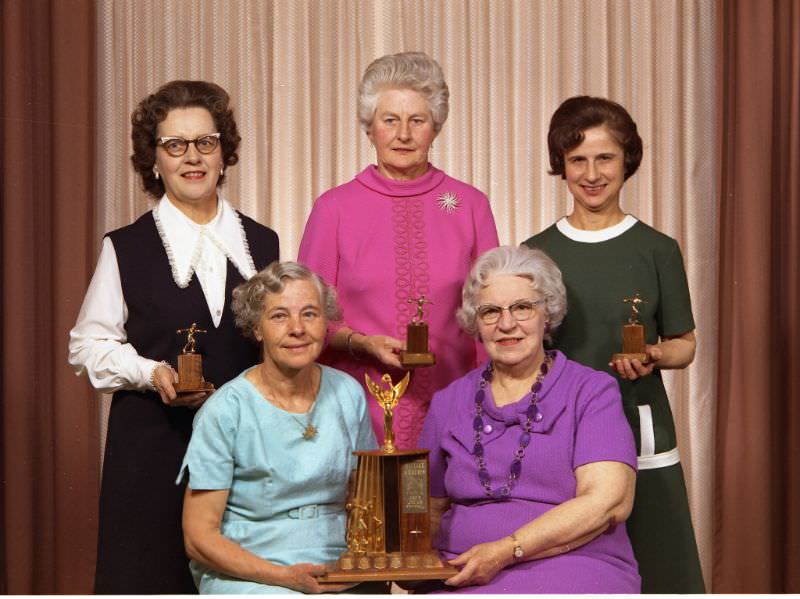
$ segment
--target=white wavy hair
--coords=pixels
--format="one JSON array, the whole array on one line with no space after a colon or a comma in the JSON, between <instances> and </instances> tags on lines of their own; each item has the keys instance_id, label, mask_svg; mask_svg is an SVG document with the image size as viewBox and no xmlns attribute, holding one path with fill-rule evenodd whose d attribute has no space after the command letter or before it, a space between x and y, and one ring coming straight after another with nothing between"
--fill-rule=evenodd
<instances>
[{"instance_id":1,"label":"white wavy hair","mask_svg":"<svg viewBox=\"0 0 800 599\"><path fill-rule=\"evenodd\" d=\"M473 337L478 337L477 315L479 291L486 285L489 278L494 275L514 275L530 280L532 289L536 291L540 297L546 300L545 307L546 321L549 325L545 333L545 339L551 342L551 335L562 322L567 310L566 291L560 270L553 260L542 250L528 248L524 246L501 246L486 252L477 259L464 283L462 291L462 306L457 310L456 317L463 330Z\"/></svg>"}]
</instances>

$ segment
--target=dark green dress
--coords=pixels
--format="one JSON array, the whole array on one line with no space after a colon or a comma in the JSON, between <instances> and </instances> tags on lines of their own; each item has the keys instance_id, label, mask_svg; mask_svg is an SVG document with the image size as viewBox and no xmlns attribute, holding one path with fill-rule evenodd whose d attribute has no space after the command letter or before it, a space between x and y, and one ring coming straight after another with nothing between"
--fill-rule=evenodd
<instances>
[{"instance_id":1,"label":"dark green dress","mask_svg":"<svg viewBox=\"0 0 800 599\"><path fill-rule=\"evenodd\" d=\"M608 365L611 356L622 349L622 325L626 323L632 309L622 300L637 293L647 302L639 305L639 320L645 327L647 344L656 344L659 338L684 334L695 328L681 251L676 241L630 216L620 223L602 231L586 231L575 229L564 219L524 242L527 246L541 248L559 265L567 291L568 313L554 336L554 345L572 359L598 370L617 375ZM656 369L652 374L633 381L619 380L624 410L636 438L639 468L634 507L627 524L642 579L642 591L646 593L703 593L704 587L676 440L673 418L660 371Z\"/></svg>"}]
</instances>

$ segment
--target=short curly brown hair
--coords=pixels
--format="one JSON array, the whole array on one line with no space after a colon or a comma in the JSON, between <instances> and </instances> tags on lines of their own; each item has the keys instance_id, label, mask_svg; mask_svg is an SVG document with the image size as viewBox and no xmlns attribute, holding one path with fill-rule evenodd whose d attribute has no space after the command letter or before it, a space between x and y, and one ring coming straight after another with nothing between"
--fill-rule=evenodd
<instances>
[{"instance_id":1,"label":"short curly brown hair","mask_svg":"<svg viewBox=\"0 0 800 599\"><path fill-rule=\"evenodd\" d=\"M643 152L642 140L638 133L636 124L626 109L616 102L604 98L588 96L574 96L564 101L557 109L551 118L548 135L548 145L551 175L559 175L565 179L565 154L582 143L584 139L584 132L592 127L606 126L624 150L624 179L626 180L635 173L641 163Z\"/></svg>"},{"instance_id":2,"label":"short curly brown hair","mask_svg":"<svg viewBox=\"0 0 800 599\"><path fill-rule=\"evenodd\" d=\"M131 115L133 153L130 158L134 168L140 177L143 189L150 195L159 199L165 192L163 181L155 177L153 170L156 153L156 136L158 124L163 121L171 110L178 108L200 107L208 110L212 117L220 137L223 164L227 167L238 163L237 149L241 140L230 104L229 94L221 87L213 83L204 81L176 80L167 83L141 101ZM217 185L221 185L225 177L224 172L219 178Z\"/></svg>"}]
</instances>

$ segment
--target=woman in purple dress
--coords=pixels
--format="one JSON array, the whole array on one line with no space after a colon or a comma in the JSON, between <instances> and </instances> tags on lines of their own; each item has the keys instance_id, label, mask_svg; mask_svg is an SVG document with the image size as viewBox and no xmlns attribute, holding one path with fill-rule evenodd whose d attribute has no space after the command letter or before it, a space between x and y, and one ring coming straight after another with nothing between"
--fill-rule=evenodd
<instances>
[{"instance_id":1,"label":"woman in purple dress","mask_svg":"<svg viewBox=\"0 0 800 599\"><path fill-rule=\"evenodd\" d=\"M480 256L465 282L458 319L464 331L481 339L491 361L470 372L435 395L422 432L420 446L430 449L431 510L437 548L461 571L436 590L481 593L637 593L641 589L637 566L623 522L631 511L635 483L636 455L633 437L621 407L618 385L611 376L573 362L557 351L545 351L544 344L566 314L566 293L557 265L540 250L502 246Z\"/></svg>"}]
</instances>

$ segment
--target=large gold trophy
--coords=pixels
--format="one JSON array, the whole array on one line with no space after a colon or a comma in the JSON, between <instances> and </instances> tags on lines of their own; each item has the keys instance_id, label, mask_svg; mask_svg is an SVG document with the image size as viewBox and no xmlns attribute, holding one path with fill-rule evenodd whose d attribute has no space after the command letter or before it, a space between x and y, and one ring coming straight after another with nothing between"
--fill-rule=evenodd
<instances>
[{"instance_id":1,"label":"large gold trophy","mask_svg":"<svg viewBox=\"0 0 800 599\"><path fill-rule=\"evenodd\" d=\"M643 325L638 322L639 308L639 304L646 303L637 292L633 297L623 299L624 303L631 303L631 312L627 324L623 325L623 345L622 352L613 354L612 361L621 360L621 359L638 360L643 364L648 363L648 354L646 353L645 330Z\"/></svg>"},{"instance_id":2,"label":"large gold trophy","mask_svg":"<svg viewBox=\"0 0 800 599\"><path fill-rule=\"evenodd\" d=\"M431 544L428 460L428 450L399 450L394 446L393 411L408 385L410 372L397 384L393 384L390 375L384 374L381 379L386 387L380 385L365 374L368 389L384 410L385 443L380 450L354 452L358 459L355 487L346 506L348 517L346 535L347 550L343 553L329 572L319 578L320 582L348 582L446 579L456 574L458 569L443 562Z\"/></svg>"}]
</instances>

